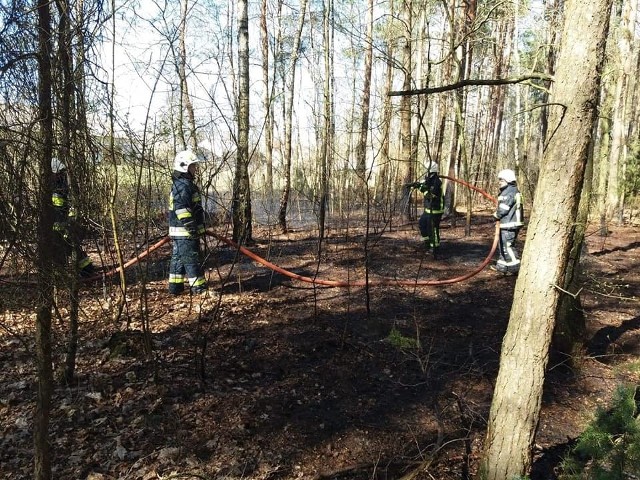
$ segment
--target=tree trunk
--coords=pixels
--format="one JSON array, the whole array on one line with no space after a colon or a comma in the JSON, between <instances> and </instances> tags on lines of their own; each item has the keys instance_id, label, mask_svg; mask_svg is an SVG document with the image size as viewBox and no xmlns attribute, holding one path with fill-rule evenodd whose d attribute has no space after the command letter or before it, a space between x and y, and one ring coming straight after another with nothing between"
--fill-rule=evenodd
<instances>
[{"instance_id":1,"label":"tree trunk","mask_svg":"<svg viewBox=\"0 0 640 480\"><path fill-rule=\"evenodd\" d=\"M273 108L271 104L271 90L269 52L269 35L267 27L268 8L268 4L267 0L262 0L261 7L260 22L262 62L263 86L263 107L265 114L264 127L265 149L265 165L266 169L265 190L269 207L270 209L273 193ZM273 83L275 85L275 75Z\"/></svg>"},{"instance_id":2,"label":"tree trunk","mask_svg":"<svg viewBox=\"0 0 640 480\"><path fill-rule=\"evenodd\" d=\"M632 50L634 31L636 23L637 0L624 0L622 7L622 14L618 28L617 59L619 65L613 102L611 136L611 145L609 153L609 158L606 203L606 219L621 223L623 211L622 199L624 195L623 188L624 181L621 177L621 172L626 161L627 151L627 131L629 123L629 101L631 76L634 70L635 57Z\"/></svg>"},{"instance_id":3,"label":"tree trunk","mask_svg":"<svg viewBox=\"0 0 640 480\"><path fill-rule=\"evenodd\" d=\"M531 465L534 437L539 418L545 373L564 277L574 236L576 215L599 101L599 88L612 0L569 0L566 4L566 16L552 100L557 105L550 118L553 133L549 141L543 161L523 256L522 266L517 280L509 324L503 341L499 371L494 392L480 472L481 479L502 480L528 474ZM546 262L538 262L539 252L549 252Z\"/></svg>"},{"instance_id":4,"label":"tree trunk","mask_svg":"<svg viewBox=\"0 0 640 480\"><path fill-rule=\"evenodd\" d=\"M333 5L333 1L329 0L325 4L323 24L324 40L324 46L323 50L324 58L324 74L323 103L324 107L323 124L323 129L324 133L322 141L320 157L320 183L319 187L320 193L318 201L319 205L319 251L325 232L325 226L329 194L329 167L332 163L334 138L333 99L333 32L332 27Z\"/></svg>"},{"instance_id":5,"label":"tree trunk","mask_svg":"<svg viewBox=\"0 0 640 480\"><path fill-rule=\"evenodd\" d=\"M300 7L300 14L297 32L291 54L291 62L288 70L290 73L290 79L286 80L284 113L285 117L284 134L284 186L280 201L278 221L282 232L287 232L287 220L286 218L291 187L292 146L292 127L293 105L296 70L299 54L302 33L307 4L307 0L302 0Z\"/></svg>"},{"instance_id":6,"label":"tree trunk","mask_svg":"<svg viewBox=\"0 0 640 480\"><path fill-rule=\"evenodd\" d=\"M389 199L392 194L397 198L397 191L392 191L391 186L398 182L391 181L392 175L390 165L390 135L393 110L393 105L390 96L384 94L383 99L381 128L382 132L380 151L380 171L379 176L376 182L376 193L375 197L378 202L384 198ZM389 40L386 42L385 59L384 92L391 91L393 83L393 63L394 47L393 41ZM393 12L394 0L390 1L390 11Z\"/></svg>"},{"instance_id":7,"label":"tree trunk","mask_svg":"<svg viewBox=\"0 0 640 480\"><path fill-rule=\"evenodd\" d=\"M59 22L58 29L58 55L60 66L58 77L62 84L58 103L60 107L61 136L60 140L59 155L66 164L68 171L71 198L76 200L77 210L80 189L78 180L81 167L78 163L75 154L78 150L75 144L77 124L74 120L76 111L74 99L73 50L70 8L66 0L57 0L56 4L58 9ZM69 311L69 329L66 348L66 357L64 363L64 379L68 384L73 381L75 373L76 356L78 344L79 300L78 264L77 243L81 241L75 225L71 225L73 232L70 238L72 245L70 282L56 287L68 289L70 306Z\"/></svg>"},{"instance_id":8,"label":"tree trunk","mask_svg":"<svg viewBox=\"0 0 640 480\"><path fill-rule=\"evenodd\" d=\"M400 158L401 163L399 174L403 184L407 184L414 181L414 169L412 168L414 161L411 123L412 117L412 97L408 95L400 98L400 147L401 151ZM412 86L412 30L412 0L402 0L402 13L404 28L403 45L402 43L403 89L406 91L410 90ZM413 220L414 215L414 211L411 207L410 202L407 202L404 212L405 217L408 221Z\"/></svg>"},{"instance_id":9,"label":"tree trunk","mask_svg":"<svg viewBox=\"0 0 640 480\"><path fill-rule=\"evenodd\" d=\"M250 243L252 239L252 221L249 174L249 44L248 21L248 8L246 0L238 0L238 66L239 70L238 81L238 140L236 166L234 181L233 204L233 240L239 243Z\"/></svg>"},{"instance_id":10,"label":"tree trunk","mask_svg":"<svg viewBox=\"0 0 640 480\"><path fill-rule=\"evenodd\" d=\"M186 30L189 5L189 0L182 0L181 5L181 9L179 33L179 45L177 65L180 89L180 106L178 114L178 134L183 148L190 147L194 150L198 149L197 133L194 110L189 93L187 80L186 65L187 52L186 49ZM185 128L188 132L188 136L185 136ZM185 115L187 120L186 125L184 121Z\"/></svg>"},{"instance_id":11,"label":"tree trunk","mask_svg":"<svg viewBox=\"0 0 640 480\"><path fill-rule=\"evenodd\" d=\"M594 146L592 141L589 153L581 195L577 218L575 223L576 227L570 250L562 288L567 294L560 296L558 309L557 320L552 343L554 351L559 353L564 357L573 358L573 354L580 345L586 330L585 318L579 294L580 287L579 282L580 262L589 215L590 203L593 181L593 150ZM594 127L594 139L597 129L597 121Z\"/></svg>"},{"instance_id":12,"label":"tree trunk","mask_svg":"<svg viewBox=\"0 0 640 480\"><path fill-rule=\"evenodd\" d=\"M596 197L599 225L599 236L606 237L609 233L607 215L606 209L607 201L606 195L608 170L609 153L611 141L611 115L607 115L609 108L602 107L601 112L602 116L600 122L600 139L597 174L597 190ZM603 100L606 92L603 91Z\"/></svg>"},{"instance_id":13,"label":"tree trunk","mask_svg":"<svg viewBox=\"0 0 640 480\"><path fill-rule=\"evenodd\" d=\"M37 5L38 27L38 109L42 147L39 163L39 188L40 216L38 220L37 250L36 259L38 298L36 308L36 345L37 377L38 381L36 406L34 416L34 479L39 480L50 480L52 471L49 438L49 427L53 386L51 329L51 315L53 303L53 284L51 276L54 268L52 247L53 243L53 207L51 203L52 187L50 183L53 142L52 85L52 69L51 60L52 50L50 2L46 0L38 0Z\"/></svg>"},{"instance_id":14,"label":"tree trunk","mask_svg":"<svg viewBox=\"0 0 640 480\"><path fill-rule=\"evenodd\" d=\"M366 149L369 130L370 100L371 94L370 90L372 71L373 47L373 0L368 0L367 17L366 21L367 31L365 41L366 46L365 53L364 74L361 107L361 119L359 133L356 148L356 169L357 177L363 181L363 188L367 188L366 165ZM367 195L363 195L363 200L366 196Z\"/></svg>"},{"instance_id":15,"label":"tree trunk","mask_svg":"<svg viewBox=\"0 0 640 480\"><path fill-rule=\"evenodd\" d=\"M109 86L109 113L108 117L109 121L109 144L108 151L112 175L108 204L108 213L112 231L114 247L119 268L119 289L117 300L117 308L113 316L113 321L118 321L123 311L127 301L127 282L125 274L123 253L122 249L119 225L117 218L117 210L116 206L119 188L119 181L118 166L115 151L115 114L114 110L115 102L115 85L112 74ZM111 63L110 67L112 73L115 73L116 65L115 51L116 45L114 41L111 46L110 59ZM111 14L111 34L116 38L116 23L117 15ZM115 0L111 0L111 6L112 12L116 12L116 7Z\"/></svg>"},{"instance_id":16,"label":"tree trunk","mask_svg":"<svg viewBox=\"0 0 640 480\"><path fill-rule=\"evenodd\" d=\"M546 7L547 14L550 18L545 33L547 48L546 62L547 74L554 75L555 71L557 52L559 19L562 13L562 0L550 0ZM546 90L542 90L541 95L542 112L540 117L541 123L541 135L543 143L546 143L548 130L548 119L549 111L548 101L549 95ZM552 87L551 82L545 81L542 83L549 89ZM542 148L539 149L542 153Z\"/></svg>"}]
</instances>

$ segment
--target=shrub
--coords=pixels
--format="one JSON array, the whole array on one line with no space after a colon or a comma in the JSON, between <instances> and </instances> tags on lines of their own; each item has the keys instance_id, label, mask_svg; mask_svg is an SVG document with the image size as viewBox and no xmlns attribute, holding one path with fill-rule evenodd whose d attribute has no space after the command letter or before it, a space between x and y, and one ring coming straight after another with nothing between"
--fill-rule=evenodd
<instances>
[{"instance_id":1,"label":"shrub","mask_svg":"<svg viewBox=\"0 0 640 480\"><path fill-rule=\"evenodd\" d=\"M611 407L607 409L599 408L593 421L580 436L575 446L567 458L563 461L562 466L564 474L560 477L565 480L582 479L605 480L620 480L637 477L629 477L640 473L640 422L638 418L638 411L640 404L636 386L619 386L615 392Z\"/></svg>"}]
</instances>

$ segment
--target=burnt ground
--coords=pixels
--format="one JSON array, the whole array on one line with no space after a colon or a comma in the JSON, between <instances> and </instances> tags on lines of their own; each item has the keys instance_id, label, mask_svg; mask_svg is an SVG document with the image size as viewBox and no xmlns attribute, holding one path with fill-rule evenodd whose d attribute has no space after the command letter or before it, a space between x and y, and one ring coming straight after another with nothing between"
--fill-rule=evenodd
<instances>
[{"instance_id":1,"label":"burnt ground","mask_svg":"<svg viewBox=\"0 0 640 480\"><path fill-rule=\"evenodd\" d=\"M485 430L502 338L507 326L515 279L485 269L463 282L440 283L475 271L490 250L494 231L492 222L484 217L465 236L463 226L443 222L443 244L437 259L420 247L415 224L372 233L368 243L370 288L356 285L333 287L301 281L273 271L210 237L207 264L212 296L171 298L165 290L169 245L164 245L128 272L127 304L118 317L116 287L96 281L83 287L76 384L56 386L50 426L55 479L401 479L466 479L475 473ZM582 297L590 337L570 364L564 359L554 360L549 368L531 479L555 479L559 461L599 405L607 405L617 384L638 381L640 342L640 236L638 227L614 227L607 238L590 233L585 251ZM7 270L0 285L0 479L32 479L32 421L35 399L33 291L28 284L17 283ZM318 241L309 230L269 236L267 231L256 231L252 251L294 274L347 283L365 279L364 238L357 229L330 230L318 260ZM62 363L67 333L68 305L60 294L60 317L53 322L56 369ZM382 277L403 283L378 282ZM431 285L411 285L416 279Z\"/></svg>"}]
</instances>

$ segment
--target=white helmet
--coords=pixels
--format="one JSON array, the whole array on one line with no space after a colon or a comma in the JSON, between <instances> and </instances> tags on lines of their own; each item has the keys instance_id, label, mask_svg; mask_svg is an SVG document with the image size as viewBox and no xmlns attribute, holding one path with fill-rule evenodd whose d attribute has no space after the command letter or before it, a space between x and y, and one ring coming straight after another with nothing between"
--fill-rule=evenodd
<instances>
[{"instance_id":1,"label":"white helmet","mask_svg":"<svg viewBox=\"0 0 640 480\"><path fill-rule=\"evenodd\" d=\"M514 171L510 169L503 169L505 170L501 170L498 174L498 178L499 180L503 180L508 183L511 183L516 182L516 176Z\"/></svg>"},{"instance_id":2,"label":"white helmet","mask_svg":"<svg viewBox=\"0 0 640 480\"><path fill-rule=\"evenodd\" d=\"M430 164L428 173L430 174L435 173L439 173L439 166L437 162L431 162Z\"/></svg>"},{"instance_id":3,"label":"white helmet","mask_svg":"<svg viewBox=\"0 0 640 480\"><path fill-rule=\"evenodd\" d=\"M57 174L61 172L66 169L66 165L57 158L53 157L51 161L51 169L54 174Z\"/></svg>"},{"instance_id":4,"label":"white helmet","mask_svg":"<svg viewBox=\"0 0 640 480\"><path fill-rule=\"evenodd\" d=\"M197 156L191 149L178 152L174 160L174 170L180 172L186 173L190 164L202 162L205 160L202 158Z\"/></svg>"}]
</instances>

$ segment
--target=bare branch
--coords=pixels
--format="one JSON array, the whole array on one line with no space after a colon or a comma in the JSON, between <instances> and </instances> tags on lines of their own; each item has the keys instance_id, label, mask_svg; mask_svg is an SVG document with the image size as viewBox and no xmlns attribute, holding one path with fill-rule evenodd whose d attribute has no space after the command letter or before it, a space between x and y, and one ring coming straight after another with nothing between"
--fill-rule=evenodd
<instances>
[{"instance_id":1,"label":"bare branch","mask_svg":"<svg viewBox=\"0 0 640 480\"><path fill-rule=\"evenodd\" d=\"M495 79L469 79L460 81L449 85L445 85L438 87L426 88L402 91L392 91L387 94L390 96L404 96L428 94L437 93L454 90L470 86L501 85L513 84L525 82L531 80L547 80L552 81L553 77L543 73L538 73L515 78Z\"/></svg>"}]
</instances>

